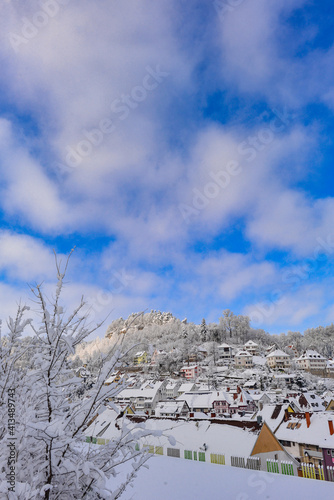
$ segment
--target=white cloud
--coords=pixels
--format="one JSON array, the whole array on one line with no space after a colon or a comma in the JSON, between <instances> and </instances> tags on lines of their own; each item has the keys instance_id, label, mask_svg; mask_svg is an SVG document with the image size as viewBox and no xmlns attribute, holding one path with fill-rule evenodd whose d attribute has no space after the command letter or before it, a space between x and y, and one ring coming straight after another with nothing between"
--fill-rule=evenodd
<instances>
[{"instance_id":1,"label":"white cloud","mask_svg":"<svg viewBox=\"0 0 334 500\"><path fill-rule=\"evenodd\" d=\"M320 287L310 284L307 284L296 291L285 291L276 289L277 294L276 299L260 301L245 307L244 314L248 314L251 320L251 325L255 328L271 328L274 326L284 325L288 324L290 328L297 327L308 321L309 326L312 321L319 321L323 323L323 316L321 313L326 310L326 304L323 291Z\"/></svg>"},{"instance_id":2,"label":"white cloud","mask_svg":"<svg viewBox=\"0 0 334 500\"><path fill-rule=\"evenodd\" d=\"M13 233L9 231L0 231L0 269L8 274L10 278L29 282L43 280L49 278L55 274L55 258L50 249L41 241L27 235Z\"/></svg>"}]
</instances>

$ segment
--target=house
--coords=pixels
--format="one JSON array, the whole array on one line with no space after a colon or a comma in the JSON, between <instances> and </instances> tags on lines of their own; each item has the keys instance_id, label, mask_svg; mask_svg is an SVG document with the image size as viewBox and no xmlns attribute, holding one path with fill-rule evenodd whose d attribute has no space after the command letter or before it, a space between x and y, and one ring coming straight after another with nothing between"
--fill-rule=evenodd
<instances>
[{"instance_id":1,"label":"house","mask_svg":"<svg viewBox=\"0 0 334 500\"><path fill-rule=\"evenodd\" d=\"M277 349L272 352L266 356L267 361L267 365L271 368L276 369L286 369L290 368L290 358L286 353L279 349Z\"/></svg>"},{"instance_id":2,"label":"house","mask_svg":"<svg viewBox=\"0 0 334 500\"><path fill-rule=\"evenodd\" d=\"M258 384L257 380L247 380L243 385L243 387L247 390L253 390L257 389L258 385Z\"/></svg>"},{"instance_id":3,"label":"house","mask_svg":"<svg viewBox=\"0 0 334 500\"><path fill-rule=\"evenodd\" d=\"M307 412L289 415L287 420L283 422L275 433L276 437L294 457L303 462L312 464L316 466L322 465L329 466L333 466L334 462L334 413L325 411L313 413ZM325 466L325 476L327 471Z\"/></svg>"},{"instance_id":4,"label":"house","mask_svg":"<svg viewBox=\"0 0 334 500\"><path fill-rule=\"evenodd\" d=\"M221 391L217 391L216 394L213 399L212 404L212 408L214 412L217 416L222 416L230 413L229 409L230 409L231 398L226 394L226 392Z\"/></svg>"},{"instance_id":5,"label":"house","mask_svg":"<svg viewBox=\"0 0 334 500\"><path fill-rule=\"evenodd\" d=\"M177 396L181 396L183 393L188 392L192 392L196 391L197 387L195 383L189 382L188 383L184 383L179 387L177 392Z\"/></svg>"},{"instance_id":6,"label":"house","mask_svg":"<svg viewBox=\"0 0 334 500\"><path fill-rule=\"evenodd\" d=\"M272 352L277 349L277 347L274 343L273 345L269 346L266 348L265 349L265 355L267 355L271 353Z\"/></svg>"},{"instance_id":7,"label":"house","mask_svg":"<svg viewBox=\"0 0 334 500\"><path fill-rule=\"evenodd\" d=\"M225 343L223 343L217 347L219 359L231 359L232 357L232 347Z\"/></svg>"},{"instance_id":8,"label":"house","mask_svg":"<svg viewBox=\"0 0 334 500\"><path fill-rule=\"evenodd\" d=\"M256 405L251 395L246 391L238 386L236 392L228 392L229 396L233 398L230 403L229 410L232 415L237 413L241 414L245 412L254 412L256 409Z\"/></svg>"},{"instance_id":9,"label":"house","mask_svg":"<svg viewBox=\"0 0 334 500\"><path fill-rule=\"evenodd\" d=\"M331 399L327 404L326 408L325 406L325 411L334 411L334 399Z\"/></svg>"},{"instance_id":10,"label":"house","mask_svg":"<svg viewBox=\"0 0 334 500\"><path fill-rule=\"evenodd\" d=\"M200 365L195 364L193 365L189 365L183 366L180 370L180 374L188 380L196 379L202 372L202 369Z\"/></svg>"},{"instance_id":11,"label":"house","mask_svg":"<svg viewBox=\"0 0 334 500\"><path fill-rule=\"evenodd\" d=\"M317 351L311 350L306 350L300 357L296 359L296 363L299 368L310 372L319 373L325 372L327 364L327 359L321 355Z\"/></svg>"},{"instance_id":12,"label":"house","mask_svg":"<svg viewBox=\"0 0 334 500\"><path fill-rule=\"evenodd\" d=\"M134 404L119 404L114 406L117 408L120 416L127 415L133 415L136 413L136 409Z\"/></svg>"},{"instance_id":13,"label":"house","mask_svg":"<svg viewBox=\"0 0 334 500\"><path fill-rule=\"evenodd\" d=\"M256 405L258 410L262 410L263 407L271 403L271 400L269 396L264 392L255 392L257 393L252 393L252 397L254 402Z\"/></svg>"},{"instance_id":14,"label":"house","mask_svg":"<svg viewBox=\"0 0 334 500\"><path fill-rule=\"evenodd\" d=\"M124 379L124 374L122 374L120 370L113 372L105 381L104 385L108 386L114 383L115 384L119 383L120 381L120 380Z\"/></svg>"},{"instance_id":15,"label":"house","mask_svg":"<svg viewBox=\"0 0 334 500\"><path fill-rule=\"evenodd\" d=\"M160 417L172 417L176 418L181 417L187 417L190 411L189 407L186 401L161 401L157 403L154 413L155 416Z\"/></svg>"},{"instance_id":16,"label":"house","mask_svg":"<svg viewBox=\"0 0 334 500\"><path fill-rule=\"evenodd\" d=\"M235 366L239 368L248 368L253 366L253 360L252 362L253 356L248 351L244 350L241 350L236 353L234 360L235 362Z\"/></svg>"},{"instance_id":17,"label":"house","mask_svg":"<svg viewBox=\"0 0 334 500\"><path fill-rule=\"evenodd\" d=\"M177 381L171 380L172 381L168 381L165 388L167 398L176 398L178 395L178 391L181 386L181 381Z\"/></svg>"},{"instance_id":18,"label":"house","mask_svg":"<svg viewBox=\"0 0 334 500\"><path fill-rule=\"evenodd\" d=\"M316 412L325 410L326 405L321 397L314 393L310 392L305 392L294 398L296 399L291 398L292 401L296 403L299 407L301 411L309 411Z\"/></svg>"},{"instance_id":19,"label":"house","mask_svg":"<svg viewBox=\"0 0 334 500\"><path fill-rule=\"evenodd\" d=\"M326 369L327 375L328 376L334 378L334 360L331 359L327 361Z\"/></svg>"},{"instance_id":20,"label":"house","mask_svg":"<svg viewBox=\"0 0 334 500\"><path fill-rule=\"evenodd\" d=\"M137 352L134 357L134 365L138 365L147 363L148 361L148 355L146 351L139 351L141 352Z\"/></svg>"},{"instance_id":21,"label":"house","mask_svg":"<svg viewBox=\"0 0 334 500\"><path fill-rule=\"evenodd\" d=\"M226 465L267 471L267 459L279 460L284 464L288 461L295 475L297 475L297 462L264 424L259 434L257 434L259 427L256 423L245 428L243 423L239 426L232 426L223 420L219 422L206 419L193 421L187 421L183 419L146 418L143 422L146 436L137 436L137 449L146 449L149 453L202 462L210 462L216 465ZM118 438L122 431L120 427L122 420L118 421L120 425L115 426L115 413L106 409L92 424L85 432L87 442L102 444ZM136 432L138 426L138 420L128 417L126 423L128 433Z\"/></svg>"},{"instance_id":22,"label":"house","mask_svg":"<svg viewBox=\"0 0 334 500\"><path fill-rule=\"evenodd\" d=\"M258 344L251 340L250 340L244 344L244 349L252 355L257 355L259 350L258 349Z\"/></svg>"},{"instance_id":23,"label":"house","mask_svg":"<svg viewBox=\"0 0 334 500\"><path fill-rule=\"evenodd\" d=\"M191 412L200 412L208 414L213 410L213 405L212 405L214 397L214 392L210 391L198 391L196 392L187 392L178 397L176 401L186 401L187 404Z\"/></svg>"},{"instance_id":24,"label":"house","mask_svg":"<svg viewBox=\"0 0 334 500\"><path fill-rule=\"evenodd\" d=\"M253 415L252 419L255 420L261 419L261 421L266 423L274 434L283 421L287 417L287 413L294 413L294 409L290 403L281 403L279 404L269 404L265 405L262 409L258 411Z\"/></svg>"},{"instance_id":25,"label":"house","mask_svg":"<svg viewBox=\"0 0 334 500\"><path fill-rule=\"evenodd\" d=\"M260 458L261 470L266 470L267 460L274 460L275 462L279 461L281 465L287 462L289 463L293 471L293 475L298 476L298 471L299 463L285 448L279 441L265 421L264 422L259 435L250 454L251 457L255 457Z\"/></svg>"},{"instance_id":26,"label":"house","mask_svg":"<svg viewBox=\"0 0 334 500\"><path fill-rule=\"evenodd\" d=\"M165 398L165 386L168 381L160 382L148 383L143 384L140 388L128 388L124 389L113 398L113 401L117 404L134 404L136 409L136 413L141 412L148 414L151 414L154 409L156 405L160 400Z\"/></svg>"},{"instance_id":27,"label":"house","mask_svg":"<svg viewBox=\"0 0 334 500\"><path fill-rule=\"evenodd\" d=\"M244 412L252 412L256 410L256 405L251 395L246 391L238 386L235 391L226 390L228 391L221 391L213 393L212 404L212 408L217 416L223 416L227 414L234 414Z\"/></svg>"}]
</instances>

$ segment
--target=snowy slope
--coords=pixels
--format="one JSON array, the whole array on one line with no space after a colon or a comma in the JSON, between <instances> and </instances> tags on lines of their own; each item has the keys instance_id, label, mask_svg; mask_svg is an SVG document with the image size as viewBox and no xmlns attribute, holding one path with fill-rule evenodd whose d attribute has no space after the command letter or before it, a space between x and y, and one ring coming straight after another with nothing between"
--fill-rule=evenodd
<instances>
[{"instance_id":1,"label":"snowy slope","mask_svg":"<svg viewBox=\"0 0 334 500\"><path fill-rule=\"evenodd\" d=\"M190 461L174 458L152 456L149 462L149 470L141 468L132 488L130 486L122 496L120 500L194 500L199 499L203 500L212 499L235 500L280 500L287 498L310 500L317 498L334 498L334 483L279 475L225 466Z\"/></svg>"}]
</instances>

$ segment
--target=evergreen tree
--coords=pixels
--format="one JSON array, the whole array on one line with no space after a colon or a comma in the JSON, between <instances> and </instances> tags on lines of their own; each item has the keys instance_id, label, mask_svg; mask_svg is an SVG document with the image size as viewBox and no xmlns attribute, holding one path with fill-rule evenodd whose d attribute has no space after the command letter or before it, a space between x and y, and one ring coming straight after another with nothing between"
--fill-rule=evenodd
<instances>
[{"instance_id":1,"label":"evergreen tree","mask_svg":"<svg viewBox=\"0 0 334 500\"><path fill-rule=\"evenodd\" d=\"M201 340L203 343L207 341L207 334L208 332L206 322L204 318L203 317L200 327L200 334Z\"/></svg>"}]
</instances>

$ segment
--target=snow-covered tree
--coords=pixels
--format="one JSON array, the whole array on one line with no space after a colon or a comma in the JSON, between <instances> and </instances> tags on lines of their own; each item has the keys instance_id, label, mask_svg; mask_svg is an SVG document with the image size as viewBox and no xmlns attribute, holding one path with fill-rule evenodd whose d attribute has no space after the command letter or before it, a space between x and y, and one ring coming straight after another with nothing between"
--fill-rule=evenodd
<instances>
[{"instance_id":1,"label":"snow-covered tree","mask_svg":"<svg viewBox=\"0 0 334 500\"><path fill-rule=\"evenodd\" d=\"M207 341L208 340L207 338L208 332L206 322L204 318L203 317L200 327L200 334L201 340L203 343Z\"/></svg>"},{"instance_id":2,"label":"snow-covered tree","mask_svg":"<svg viewBox=\"0 0 334 500\"><path fill-rule=\"evenodd\" d=\"M54 298L49 302L40 284L32 288L40 315L40 324L35 324L29 319L24 319L27 309L20 306L16 318L8 322L9 333L4 339L0 339L0 385L1 397L0 412L0 498L27 500L46 499L44 500L118 498L128 481L132 479L136 471L147 458L136 450L131 434L122 435L120 439L98 447L85 443L84 431L97 414L101 412L107 398L113 397L119 390L113 385L105 386L104 382L119 364L122 339L108 354L102 356L96 382L83 401L74 397L83 380L75 376L71 365L70 356L74 354L76 346L100 326L87 324L87 317L83 312L85 305L83 298L73 313L67 315L60 303L68 260L63 271L57 261L57 283ZM8 454L8 439L14 439L8 431L5 412L8 388L15 391L16 416L15 438L16 452L16 485L15 496L7 492L8 484L6 479ZM34 349L30 351L33 369L20 370L19 360L25 351L20 340L23 331L30 324L34 333ZM123 483L111 488L106 482L114 473L116 466L129 460L133 462L133 471Z\"/></svg>"},{"instance_id":3,"label":"snow-covered tree","mask_svg":"<svg viewBox=\"0 0 334 500\"><path fill-rule=\"evenodd\" d=\"M222 331L222 339L234 339L240 342L245 342L250 328L249 322L251 322L247 316L238 315L234 315L234 313L228 309L223 311L223 316L219 318L220 322L220 326Z\"/></svg>"}]
</instances>

